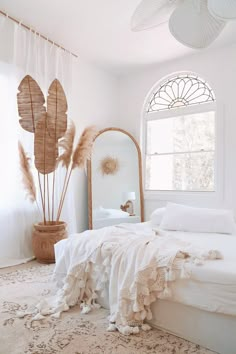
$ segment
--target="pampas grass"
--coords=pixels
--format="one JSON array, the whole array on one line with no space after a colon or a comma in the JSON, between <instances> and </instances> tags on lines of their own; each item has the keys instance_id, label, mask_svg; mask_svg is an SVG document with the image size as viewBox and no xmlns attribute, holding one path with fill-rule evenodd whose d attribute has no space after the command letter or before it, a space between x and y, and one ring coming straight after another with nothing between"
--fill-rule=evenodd
<instances>
[{"instance_id":1,"label":"pampas grass","mask_svg":"<svg viewBox=\"0 0 236 354\"><path fill-rule=\"evenodd\" d=\"M73 147L75 135L75 126L73 122L74 121L71 121L67 130L64 136L59 142L59 147L63 149L64 151L62 155L60 155L57 162L59 163L62 162L62 166L66 167L66 169L68 169L70 164L73 150Z\"/></svg>"},{"instance_id":2,"label":"pampas grass","mask_svg":"<svg viewBox=\"0 0 236 354\"><path fill-rule=\"evenodd\" d=\"M64 137L59 141L59 147L63 149L65 151L59 156L58 161L58 165L61 161L63 166L66 168L66 174L64 180L63 187L59 204L58 210L58 214L62 207L62 204L65 191L68 174L69 168L70 165L73 152L73 147L74 143L75 133L76 132L74 123L71 121L67 130Z\"/></svg>"},{"instance_id":3,"label":"pampas grass","mask_svg":"<svg viewBox=\"0 0 236 354\"><path fill-rule=\"evenodd\" d=\"M89 158L90 159L93 142L97 134L97 130L96 130L95 126L88 126L83 132L79 141L73 154L72 161L72 170L77 167L82 168L80 167L85 167L86 162Z\"/></svg>"},{"instance_id":4,"label":"pampas grass","mask_svg":"<svg viewBox=\"0 0 236 354\"><path fill-rule=\"evenodd\" d=\"M77 167L81 168L85 167L87 160L90 159L93 142L97 134L97 129L93 126L87 127L83 132L73 152L73 147L75 135L75 126L73 122L71 122L64 137L59 141L59 145L63 150L62 154L58 157L56 165L58 167L61 162L62 166L66 168L66 173L57 214L56 222L58 222L61 215L62 210L70 179L72 171ZM19 141L18 145L19 149L20 161L20 166L23 177L23 184L25 189L27 193L28 198L33 202L37 203L36 196L36 189L30 167L30 158L27 156L21 143ZM39 181L40 193L42 200L42 205L43 213L45 216L45 208L46 198L42 196L42 190L39 175ZM49 187L48 177L47 173L47 183ZM48 210L48 215L50 219L50 213ZM44 216L44 221L46 224L46 220ZM50 207L48 201L48 209ZM49 188L48 193L49 195Z\"/></svg>"},{"instance_id":5,"label":"pampas grass","mask_svg":"<svg viewBox=\"0 0 236 354\"><path fill-rule=\"evenodd\" d=\"M28 157L27 156L25 151L20 141L19 140L18 145L20 163L20 167L22 174L22 182L24 187L26 191L26 195L28 198L32 203L36 201L36 189L33 177L31 170L30 162L30 158Z\"/></svg>"},{"instance_id":6,"label":"pampas grass","mask_svg":"<svg viewBox=\"0 0 236 354\"><path fill-rule=\"evenodd\" d=\"M62 193L60 202L58 210L57 219L55 220L59 221L66 194L72 171L77 167L80 168L84 168L86 165L87 159L88 161L91 157L91 153L94 140L98 132L95 126L90 126L86 128L85 128L79 140L73 153L72 154L72 161L69 174L68 176L69 167L68 169L67 167L67 172L66 177L64 183L63 193Z\"/></svg>"}]
</instances>

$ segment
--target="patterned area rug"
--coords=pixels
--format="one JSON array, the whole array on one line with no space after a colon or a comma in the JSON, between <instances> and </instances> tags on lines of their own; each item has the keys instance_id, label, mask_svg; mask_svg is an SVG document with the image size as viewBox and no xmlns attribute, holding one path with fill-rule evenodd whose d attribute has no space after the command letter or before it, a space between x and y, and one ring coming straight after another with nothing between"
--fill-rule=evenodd
<instances>
[{"instance_id":1,"label":"patterned area rug","mask_svg":"<svg viewBox=\"0 0 236 354\"><path fill-rule=\"evenodd\" d=\"M209 354L214 352L205 349L179 338L156 329L146 332L141 332L137 335L127 336L122 335L117 332L107 332L106 329L108 323L107 318L108 314L107 310L102 309L96 310L86 315L80 314L79 306L74 307L70 311L63 314L59 320L51 317L40 321L31 322L31 316L29 315L21 319L17 317L17 312L29 310L35 306L39 300L53 293L55 290L50 280L54 265L40 265L35 262L31 263L26 265L0 270L0 354L113 354L194 354Z\"/></svg>"}]
</instances>

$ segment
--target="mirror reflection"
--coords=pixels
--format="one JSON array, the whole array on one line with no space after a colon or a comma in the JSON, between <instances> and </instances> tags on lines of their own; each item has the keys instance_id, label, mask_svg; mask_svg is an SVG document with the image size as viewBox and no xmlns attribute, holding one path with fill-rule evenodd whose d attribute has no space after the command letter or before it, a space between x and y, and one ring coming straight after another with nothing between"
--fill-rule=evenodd
<instances>
[{"instance_id":1,"label":"mirror reflection","mask_svg":"<svg viewBox=\"0 0 236 354\"><path fill-rule=\"evenodd\" d=\"M140 173L141 169L140 151L136 142L130 134L122 130L114 128L110 128L101 132L95 140L90 164L91 200L89 200L90 218L90 228L95 229L121 223L134 223L143 221L142 190L142 182Z\"/></svg>"}]
</instances>

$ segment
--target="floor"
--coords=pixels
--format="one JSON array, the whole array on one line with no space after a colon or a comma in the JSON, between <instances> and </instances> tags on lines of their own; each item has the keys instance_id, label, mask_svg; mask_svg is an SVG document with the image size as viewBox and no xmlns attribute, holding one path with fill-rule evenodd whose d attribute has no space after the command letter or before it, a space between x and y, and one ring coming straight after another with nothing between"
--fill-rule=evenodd
<instances>
[{"instance_id":1,"label":"floor","mask_svg":"<svg viewBox=\"0 0 236 354\"><path fill-rule=\"evenodd\" d=\"M177 337L156 329L147 332L141 331L138 335L124 336L117 332L107 332L108 320L108 311L103 309L95 310L86 315L82 315L78 305L66 312L59 318L48 316L38 321L33 321L32 318L37 312L36 306L42 301L46 301L49 297L55 293L56 289L51 280L54 265L45 265L39 264L35 260L23 265L0 269L0 354L122 354L200 354L209 354L213 352Z\"/></svg>"}]
</instances>

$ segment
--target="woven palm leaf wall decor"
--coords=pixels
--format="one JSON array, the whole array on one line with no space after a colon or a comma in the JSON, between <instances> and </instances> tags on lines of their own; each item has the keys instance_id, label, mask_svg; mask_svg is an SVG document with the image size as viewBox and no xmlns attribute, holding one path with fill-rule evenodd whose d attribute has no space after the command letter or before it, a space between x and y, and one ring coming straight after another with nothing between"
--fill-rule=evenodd
<instances>
[{"instance_id":1,"label":"woven palm leaf wall decor","mask_svg":"<svg viewBox=\"0 0 236 354\"><path fill-rule=\"evenodd\" d=\"M48 91L47 104L47 117L49 129L51 131L55 130L55 139L57 140L63 137L67 129L67 100L63 89L59 81L55 79L50 86Z\"/></svg>"},{"instance_id":2,"label":"woven palm leaf wall decor","mask_svg":"<svg viewBox=\"0 0 236 354\"><path fill-rule=\"evenodd\" d=\"M45 102L44 96L39 86L35 80L31 76L27 75L21 82L18 88L19 92L17 95L18 110L20 118L19 122L23 129L29 132L34 133L38 119L40 118L41 114L46 112L46 107L44 106Z\"/></svg>"},{"instance_id":3,"label":"woven palm leaf wall decor","mask_svg":"<svg viewBox=\"0 0 236 354\"><path fill-rule=\"evenodd\" d=\"M36 126L34 142L35 168L42 174L48 174L55 171L57 156L58 158L58 146L57 141L55 138L54 129L49 129L48 117L47 113L43 113L39 119Z\"/></svg>"},{"instance_id":4,"label":"woven palm leaf wall decor","mask_svg":"<svg viewBox=\"0 0 236 354\"><path fill-rule=\"evenodd\" d=\"M19 122L22 128L27 131L34 134L34 163L38 173L38 180L39 186L38 191L41 201L41 207L44 224L51 223L59 223L59 220L72 171L75 166L73 159L75 154L81 163L76 167L84 167L91 154L92 145L97 132L96 128L92 126L85 129L77 145L73 151L75 132L75 127L72 121L67 125L67 99L61 83L56 78L51 84L48 90L47 103L47 108L45 105L45 99L41 89L37 82L30 76L28 75L23 78L18 88L17 100L19 117ZM58 206L54 218L55 207L54 194L55 196L56 171L59 166L67 169L66 172ZM20 156L25 158L20 160L21 168L24 178L28 174L32 178L31 166L30 161L21 143L19 147ZM31 195L30 200L34 202L36 198L32 198L32 194L27 188L27 184L23 183L28 195ZM27 158L28 163L23 165ZM32 185L33 181L30 186L32 192Z\"/></svg>"}]
</instances>

